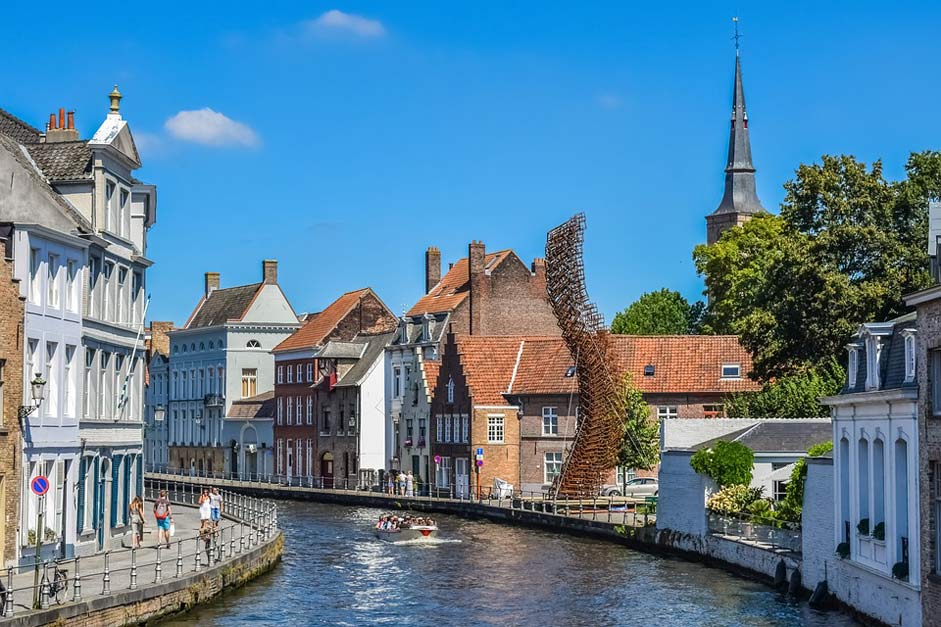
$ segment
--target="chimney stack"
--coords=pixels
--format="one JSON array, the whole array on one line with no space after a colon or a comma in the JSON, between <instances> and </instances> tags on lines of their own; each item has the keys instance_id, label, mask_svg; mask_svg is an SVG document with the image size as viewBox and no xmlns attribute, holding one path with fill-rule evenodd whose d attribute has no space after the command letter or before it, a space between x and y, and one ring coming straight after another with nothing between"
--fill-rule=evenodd
<instances>
[{"instance_id":1,"label":"chimney stack","mask_svg":"<svg viewBox=\"0 0 941 627\"><path fill-rule=\"evenodd\" d=\"M151 353L160 353L164 355L169 355L170 344L168 333L174 329L173 321L152 321L150 327L150 347Z\"/></svg>"},{"instance_id":2,"label":"chimney stack","mask_svg":"<svg viewBox=\"0 0 941 627\"><path fill-rule=\"evenodd\" d=\"M219 272L206 272L204 276L205 296L208 298L213 291L220 288L220 280L221 276Z\"/></svg>"},{"instance_id":3,"label":"chimney stack","mask_svg":"<svg viewBox=\"0 0 941 627\"><path fill-rule=\"evenodd\" d=\"M439 283L441 279L441 255L440 251L437 247L431 246L426 250L425 257L425 292L429 294L433 287Z\"/></svg>"},{"instance_id":4,"label":"chimney stack","mask_svg":"<svg viewBox=\"0 0 941 627\"><path fill-rule=\"evenodd\" d=\"M55 113L51 113L49 119L49 126L47 129L45 143L54 143L72 141L76 141L80 138L77 131L74 127L74 111L68 111L68 117L66 120L66 112L65 108L60 108L58 112L58 119Z\"/></svg>"},{"instance_id":5,"label":"chimney stack","mask_svg":"<svg viewBox=\"0 0 941 627\"><path fill-rule=\"evenodd\" d=\"M470 292L470 307L470 334L475 335L485 334L482 326L484 302L486 295L485 257L485 247L483 241L472 241L468 247L468 257Z\"/></svg>"},{"instance_id":6,"label":"chimney stack","mask_svg":"<svg viewBox=\"0 0 941 627\"><path fill-rule=\"evenodd\" d=\"M544 258L534 258L531 266L531 270L535 279L532 284L538 293L545 295L547 286L546 271L546 262Z\"/></svg>"},{"instance_id":7,"label":"chimney stack","mask_svg":"<svg viewBox=\"0 0 941 627\"><path fill-rule=\"evenodd\" d=\"M276 260L263 260L262 264L263 274L263 282L267 284L277 284L277 266L278 264Z\"/></svg>"}]
</instances>

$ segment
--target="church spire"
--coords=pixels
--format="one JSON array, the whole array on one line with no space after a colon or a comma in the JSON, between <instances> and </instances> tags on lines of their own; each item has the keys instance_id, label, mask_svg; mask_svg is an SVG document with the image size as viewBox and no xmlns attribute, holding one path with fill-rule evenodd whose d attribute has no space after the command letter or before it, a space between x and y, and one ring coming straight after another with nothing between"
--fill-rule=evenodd
<instances>
[{"instance_id":1,"label":"church spire","mask_svg":"<svg viewBox=\"0 0 941 627\"><path fill-rule=\"evenodd\" d=\"M752 160L748 126L748 118L743 87L739 43L738 20L734 17L736 54L731 122L727 164L725 171L725 191L720 205L707 219L709 244L715 242L723 230L742 223L754 214L765 211L756 193L754 173L755 169Z\"/></svg>"}]
</instances>

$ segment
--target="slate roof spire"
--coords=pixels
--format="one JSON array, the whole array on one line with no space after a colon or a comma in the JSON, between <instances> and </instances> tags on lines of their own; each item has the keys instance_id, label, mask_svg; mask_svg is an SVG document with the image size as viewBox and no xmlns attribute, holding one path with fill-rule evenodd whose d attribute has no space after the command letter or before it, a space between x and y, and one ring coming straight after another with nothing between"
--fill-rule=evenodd
<instances>
[{"instance_id":1,"label":"slate roof spire","mask_svg":"<svg viewBox=\"0 0 941 627\"><path fill-rule=\"evenodd\" d=\"M739 43L738 22L736 17L735 45L736 50L731 121L727 163L725 170L725 187L724 194L719 206L710 216L709 243L713 243L725 228L740 224L753 215L766 211L757 196L755 182L755 169L752 160L748 124L748 117L744 94ZM718 216L724 217L720 226Z\"/></svg>"}]
</instances>

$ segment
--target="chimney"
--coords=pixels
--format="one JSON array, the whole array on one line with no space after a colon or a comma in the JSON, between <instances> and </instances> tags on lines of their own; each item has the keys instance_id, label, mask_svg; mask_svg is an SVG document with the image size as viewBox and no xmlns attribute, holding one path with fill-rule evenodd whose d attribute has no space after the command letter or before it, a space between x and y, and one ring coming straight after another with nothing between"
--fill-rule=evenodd
<instances>
[{"instance_id":1,"label":"chimney","mask_svg":"<svg viewBox=\"0 0 941 627\"><path fill-rule=\"evenodd\" d=\"M480 241L472 241L468 247L468 258L470 293L470 334L483 334L482 319L484 300L486 296L485 253L485 244Z\"/></svg>"},{"instance_id":2,"label":"chimney","mask_svg":"<svg viewBox=\"0 0 941 627\"><path fill-rule=\"evenodd\" d=\"M426 250L425 257L425 290L428 294L436 284L440 283L441 278L441 255L440 251L437 247L431 246Z\"/></svg>"},{"instance_id":3,"label":"chimney","mask_svg":"<svg viewBox=\"0 0 941 627\"><path fill-rule=\"evenodd\" d=\"M168 333L174 329L173 321L152 321L150 327L151 336L150 341L151 353L160 353L165 355L169 355L170 342Z\"/></svg>"},{"instance_id":4,"label":"chimney","mask_svg":"<svg viewBox=\"0 0 941 627\"><path fill-rule=\"evenodd\" d=\"M207 299L213 291L220 288L220 272L206 272L204 276L205 296Z\"/></svg>"},{"instance_id":5,"label":"chimney","mask_svg":"<svg viewBox=\"0 0 941 627\"><path fill-rule=\"evenodd\" d=\"M277 284L277 260L263 260L262 264L263 274L263 282L269 284Z\"/></svg>"},{"instance_id":6,"label":"chimney","mask_svg":"<svg viewBox=\"0 0 941 627\"><path fill-rule=\"evenodd\" d=\"M533 282L533 286L540 294L545 295L547 286L546 271L546 263L544 258L534 258L531 266L531 270L534 278Z\"/></svg>"},{"instance_id":7,"label":"chimney","mask_svg":"<svg viewBox=\"0 0 941 627\"><path fill-rule=\"evenodd\" d=\"M58 112L58 119L55 113L51 113L49 119L49 126L46 133L45 143L55 143L79 140L79 136L77 131L74 127L74 111L68 111L68 119L66 119L66 109L60 108Z\"/></svg>"}]
</instances>

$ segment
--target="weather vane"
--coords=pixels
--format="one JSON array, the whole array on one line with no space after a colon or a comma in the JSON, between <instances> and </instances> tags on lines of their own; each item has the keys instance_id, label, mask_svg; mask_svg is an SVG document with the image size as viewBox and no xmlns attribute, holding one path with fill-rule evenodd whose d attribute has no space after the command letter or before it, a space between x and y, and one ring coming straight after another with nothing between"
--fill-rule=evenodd
<instances>
[{"instance_id":1,"label":"weather vane","mask_svg":"<svg viewBox=\"0 0 941 627\"><path fill-rule=\"evenodd\" d=\"M738 23L739 23L739 19L736 15L732 19L734 26L734 33L733 38L735 41L735 46L736 54L738 57L739 51L739 47L741 35L740 35Z\"/></svg>"}]
</instances>

